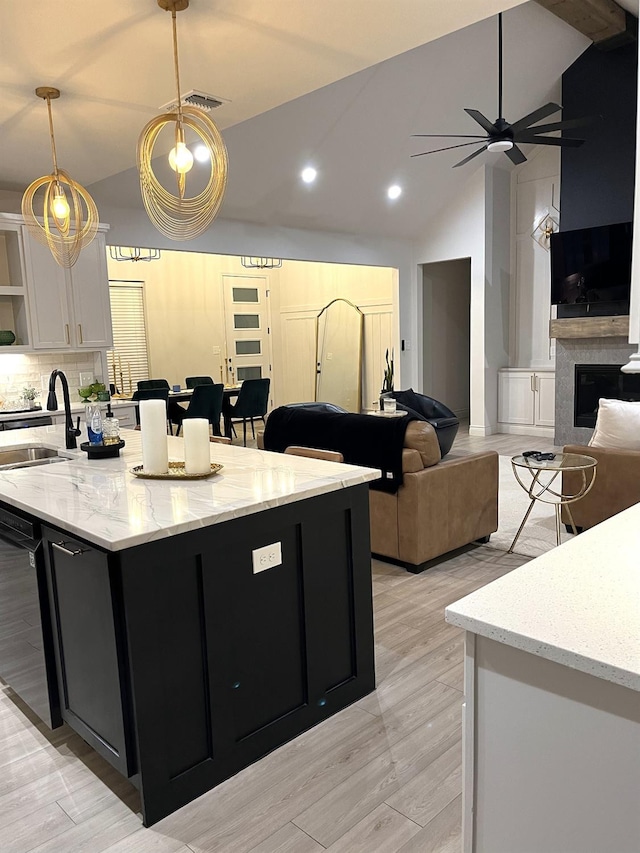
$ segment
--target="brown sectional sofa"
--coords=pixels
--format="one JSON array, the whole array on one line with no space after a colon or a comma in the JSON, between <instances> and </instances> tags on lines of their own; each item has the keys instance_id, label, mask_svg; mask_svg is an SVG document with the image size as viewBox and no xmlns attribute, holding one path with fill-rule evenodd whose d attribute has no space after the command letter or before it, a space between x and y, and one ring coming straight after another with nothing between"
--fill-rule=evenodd
<instances>
[{"instance_id":1,"label":"brown sectional sofa","mask_svg":"<svg viewBox=\"0 0 640 853\"><path fill-rule=\"evenodd\" d=\"M604 448L576 445L568 445L563 448L565 453L576 453L590 456L598 460L595 483L589 493L583 498L570 505L571 512L577 528L587 529L635 504L640 502L640 451ZM565 472L562 476L562 494L576 494L582 483L580 472ZM569 525L569 515L563 506L562 513L562 522Z\"/></svg>"},{"instance_id":2,"label":"brown sectional sofa","mask_svg":"<svg viewBox=\"0 0 640 853\"><path fill-rule=\"evenodd\" d=\"M498 454L493 451L469 454L450 453L442 460L435 430L427 421L412 421L407 427L403 452L403 484L395 494L370 489L370 512L371 550L374 555L399 564L414 573L422 571L432 561L451 551L476 541L488 539L498 526ZM258 432L258 446L263 447L263 434Z\"/></svg>"},{"instance_id":3,"label":"brown sectional sofa","mask_svg":"<svg viewBox=\"0 0 640 853\"><path fill-rule=\"evenodd\" d=\"M493 451L471 454L458 454L453 450L442 460L435 431L429 423L414 420L408 425L403 450L403 484L395 494L370 490L371 549L373 554L400 564L412 572L421 572L432 561L446 553L478 540L486 540L498 528L498 454Z\"/></svg>"}]
</instances>

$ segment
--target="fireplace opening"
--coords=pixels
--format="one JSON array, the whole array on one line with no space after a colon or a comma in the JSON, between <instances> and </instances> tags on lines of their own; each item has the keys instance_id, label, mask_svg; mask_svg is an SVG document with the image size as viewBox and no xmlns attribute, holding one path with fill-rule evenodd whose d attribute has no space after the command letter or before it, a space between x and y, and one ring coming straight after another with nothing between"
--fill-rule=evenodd
<instances>
[{"instance_id":1,"label":"fireplace opening","mask_svg":"<svg viewBox=\"0 0 640 853\"><path fill-rule=\"evenodd\" d=\"M599 402L599 398L618 399L628 401L640 401L640 374L626 374L621 372L622 365L583 365L575 364L574 416L574 427L595 427Z\"/></svg>"}]
</instances>

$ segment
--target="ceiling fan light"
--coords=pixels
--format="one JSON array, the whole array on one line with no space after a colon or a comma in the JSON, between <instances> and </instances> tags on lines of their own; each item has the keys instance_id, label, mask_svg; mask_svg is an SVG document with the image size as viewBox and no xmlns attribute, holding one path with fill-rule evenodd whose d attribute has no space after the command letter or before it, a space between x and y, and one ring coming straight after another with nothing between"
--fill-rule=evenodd
<instances>
[{"instance_id":1,"label":"ceiling fan light","mask_svg":"<svg viewBox=\"0 0 640 853\"><path fill-rule=\"evenodd\" d=\"M508 151L512 149L514 144L512 140L498 140L488 143L487 150L492 153L497 153L504 152Z\"/></svg>"}]
</instances>

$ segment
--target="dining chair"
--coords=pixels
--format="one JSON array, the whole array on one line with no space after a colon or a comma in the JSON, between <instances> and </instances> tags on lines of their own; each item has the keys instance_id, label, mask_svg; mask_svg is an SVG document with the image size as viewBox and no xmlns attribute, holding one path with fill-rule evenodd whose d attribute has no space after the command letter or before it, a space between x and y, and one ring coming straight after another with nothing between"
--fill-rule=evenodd
<instances>
[{"instance_id":1,"label":"dining chair","mask_svg":"<svg viewBox=\"0 0 640 853\"><path fill-rule=\"evenodd\" d=\"M155 389L161 389L166 388L168 392L170 388L168 381L165 379L149 379L147 380L138 380L137 387L139 391Z\"/></svg>"},{"instance_id":2,"label":"dining chair","mask_svg":"<svg viewBox=\"0 0 640 853\"><path fill-rule=\"evenodd\" d=\"M172 433L171 425L168 413L168 389L162 388L150 388L148 389L136 390L131 397L132 401L137 402L144 400L155 399L160 399L164 400L167 407L167 430ZM135 405L136 430L140 428L140 417L139 406Z\"/></svg>"},{"instance_id":3,"label":"dining chair","mask_svg":"<svg viewBox=\"0 0 640 853\"><path fill-rule=\"evenodd\" d=\"M180 425L186 411L186 409L178 404L175 400L168 400L168 415L171 435L173 432L172 424ZM138 391L156 390L165 389L168 393L170 389L169 382L165 379L151 379L147 380L139 380L137 383Z\"/></svg>"},{"instance_id":4,"label":"dining chair","mask_svg":"<svg viewBox=\"0 0 640 853\"><path fill-rule=\"evenodd\" d=\"M208 420L212 427L214 435L220 435L220 421L222 410L224 386L220 384L204 384L195 386L187 409L183 413L178 424L177 434L179 436L184 419L203 418Z\"/></svg>"},{"instance_id":5,"label":"dining chair","mask_svg":"<svg viewBox=\"0 0 640 853\"><path fill-rule=\"evenodd\" d=\"M210 385L214 384L212 377L208 376L192 376L190 377L186 377L185 381L187 390L188 389L194 388L199 385Z\"/></svg>"},{"instance_id":6,"label":"dining chair","mask_svg":"<svg viewBox=\"0 0 640 853\"><path fill-rule=\"evenodd\" d=\"M238 395L236 404L232 404L225 398L223 405L223 412L225 424L225 434L229 435L231 431L236 436L233 420L242 421L243 425L243 442L246 447L246 433L247 421L250 421L253 436L255 439L254 419L261 419L264 423L268 405L270 382L269 378L247 380L243 382Z\"/></svg>"}]
</instances>

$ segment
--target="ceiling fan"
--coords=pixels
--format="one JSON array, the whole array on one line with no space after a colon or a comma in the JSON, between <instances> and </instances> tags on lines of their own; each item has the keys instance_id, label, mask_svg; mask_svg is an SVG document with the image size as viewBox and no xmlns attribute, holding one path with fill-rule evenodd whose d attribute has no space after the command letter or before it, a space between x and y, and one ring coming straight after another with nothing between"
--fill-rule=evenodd
<instances>
[{"instance_id":1,"label":"ceiling fan","mask_svg":"<svg viewBox=\"0 0 640 853\"><path fill-rule=\"evenodd\" d=\"M573 138L546 136L540 134L586 126L600 117L594 116L567 120L540 125L535 123L563 109L560 105L550 102L512 124L502 117L503 84L502 33L502 13L498 14L498 118L493 123L478 110L465 108L466 112L484 129L486 135L444 134L413 134L414 137L429 138L464 138L472 141L411 155L417 157L468 146L477 145L482 146L454 165L454 168L464 165L487 150L493 153L504 152L516 166L528 160L517 143L539 144L566 147L580 147L586 140Z\"/></svg>"}]
</instances>

